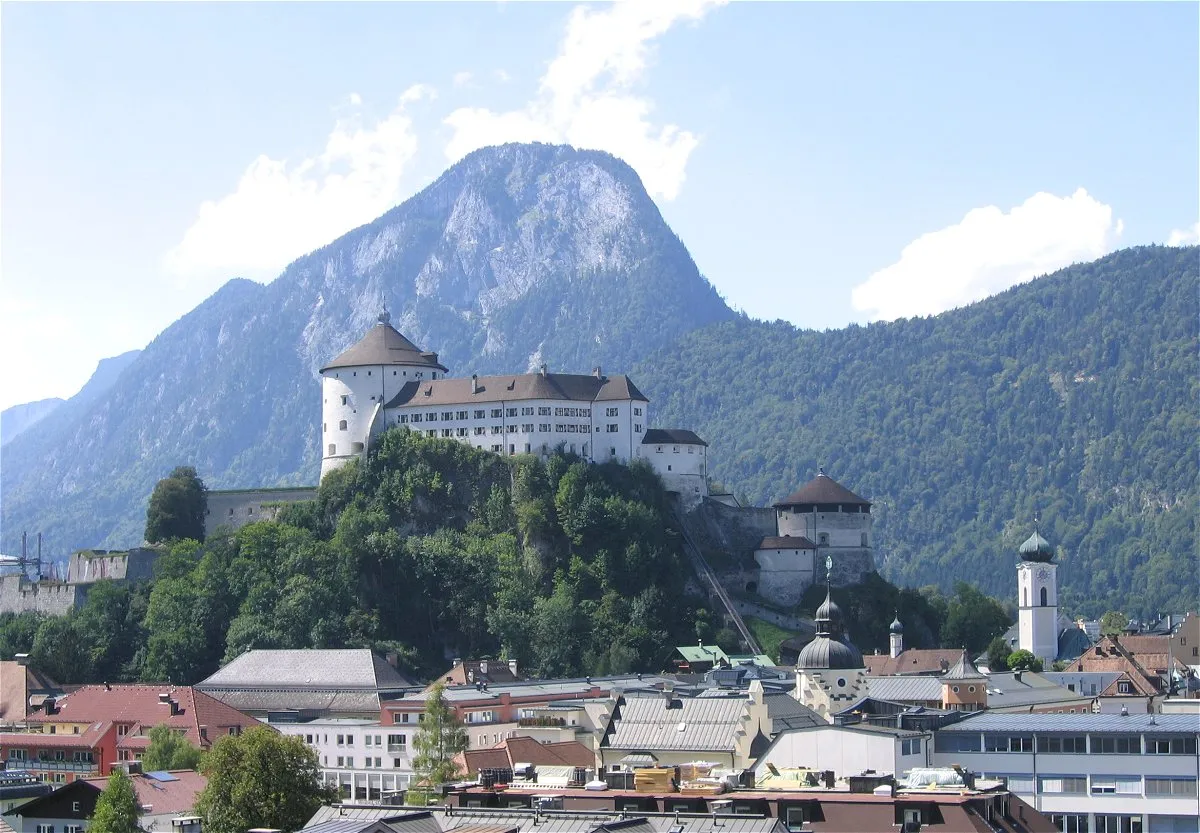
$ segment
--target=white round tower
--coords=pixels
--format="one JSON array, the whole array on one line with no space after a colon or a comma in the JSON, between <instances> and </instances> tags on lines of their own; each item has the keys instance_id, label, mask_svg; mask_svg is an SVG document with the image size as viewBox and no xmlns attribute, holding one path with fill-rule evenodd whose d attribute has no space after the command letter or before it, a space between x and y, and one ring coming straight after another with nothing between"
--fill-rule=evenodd
<instances>
[{"instance_id":1,"label":"white round tower","mask_svg":"<svg viewBox=\"0 0 1200 833\"><path fill-rule=\"evenodd\" d=\"M436 353L422 351L390 325L390 316L385 308L374 325L363 338L320 370L322 378L322 458L321 477L365 452L374 433L382 429L382 415L385 404L397 395L404 384L445 377L446 368L440 364Z\"/></svg>"}]
</instances>

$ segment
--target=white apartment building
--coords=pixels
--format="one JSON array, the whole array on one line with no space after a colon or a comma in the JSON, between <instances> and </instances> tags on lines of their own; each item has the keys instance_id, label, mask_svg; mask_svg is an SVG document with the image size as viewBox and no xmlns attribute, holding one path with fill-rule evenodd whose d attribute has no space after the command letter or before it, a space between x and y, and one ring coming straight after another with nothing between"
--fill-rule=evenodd
<instances>
[{"instance_id":1,"label":"white apartment building","mask_svg":"<svg viewBox=\"0 0 1200 833\"><path fill-rule=\"evenodd\" d=\"M1200 799L1197 788L1200 777L1200 721L1192 714L1000 714L987 712L941 728L935 732L933 763L936 767L958 764L986 776L1005 779L1009 788L1047 816L1065 833L1194 833L1200 830Z\"/></svg>"},{"instance_id":2,"label":"white apartment building","mask_svg":"<svg viewBox=\"0 0 1200 833\"><path fill-rule=\"evenodd\" d=\"M384 726L377 720L334 718L298 723L282 723L272 724L281 734L300 736L318 754L322 783L337 787L343 798L353 801L375 801L386 795L407 789L413 776L411 742L415 726Z\"/></svg>"}]
</instances>

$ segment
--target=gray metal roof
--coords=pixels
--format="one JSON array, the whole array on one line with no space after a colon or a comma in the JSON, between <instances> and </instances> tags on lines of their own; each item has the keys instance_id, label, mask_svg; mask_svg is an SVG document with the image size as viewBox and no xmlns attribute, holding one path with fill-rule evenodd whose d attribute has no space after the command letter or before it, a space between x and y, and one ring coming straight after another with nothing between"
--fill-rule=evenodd
<instances>
[{"instance_id":1,"label":"gray metal roof","mask_svg":"<svg viewBox=\"0 0 1200 833\"><path fill-rule=\"evenodd\" d=\"M614 719L611 730L602 743L606 748L640 751L673 750L728 752L732 750L739 734L756 728L747 725L747 700L743 698L676 698L669 702L663 697L628 698L619 708L619 718Z\"/></svg>"},{"instance_id":2,"label":"gray metal roof","mask_svg":"<svg viewBox=\"0 0 1200 833\"><path fill-rule=\"evenodd\" d=\"M670 678L654 675L643 675L641 679L633 675L539 681L524 681L501 684L490 684L486 690L480 691L473 685L447 686L443 692L445 698L451 702L492 699L498 699L502 693L514 697L537 697L549 695L577 694L582 697L595 686L605 691L618 688L627 693L633 693L639 689L649 691L664 683L674 683ZM421 690L389 702L393 705L406 703L423 704L429 693Z\"/></svg>"},{"instance_id":3,"label":"gray metal roof","mask_svg":"<svg viewBox=\"0 0 1200 833\"><path fill-rule=\"evenodd\" d=\"M331 822L343 822L357 825L358 830L373 822L387 819L404 820L418 820L422 818L432 823L427 829L431 833L439 833L441 829L436 820L427 812L412 808L391 807L379 805L368 806L358 805L324 805L318 809L302 829L307 830Z\"/></svg>"},{"instance_id":4,"label":"gray metal roof","mask_svg":"<svg viewBox=\"0 0 1200 833\"><path fill-rule=\"evenodd\" d=\"M264 690L260 689L228 690L213 688L204 692L230 706L244 712L303 710L320 712L378 714L380 709L380 696L373 691L331 692L308 692L296 690Z\"/></svg>"},{"instance_id":5,"label":"gray metal roof","mask_svg":"<svg viewBox=\"0 0 1200 833\"><path fill-rule=\"evenodd\" d=\"M413 683L394 669L382 658L367 649L298 649L294 650L251 650L241 655L196 686L200 689L258 687L273 689L336 690L370 689L375 690L413 687Z\"/></svg>"},{"instance_id":6,"label":"gray metal roof","mask_svg":"<svg viewBox=\"0 0 1200 833\"><path fill-rule=\"evenodd\" d=\"M355 833L376 822L383 822L396 833L446 833L457 830L465 832L485 829L518 828L525 833L599 833L606 831L617 833L760 833L783 833L784 827L778 819L730 815L661 813L629 816L612 812L562 811L544 811L536 814L529 810L457 808L448 813L442 808L421 809L377 806L335 806L321 807L303 829L307 833Z\"/></svg>"},{"instance_id":7,"label":"gray metal roof","mask_svg":"<svg viewBox=\"0 0 1200 833\"><path fill-rule=\"evenodd\" d=\"M788 693L769 693L764 695L764 703L775 730L778 731L781 727L792 728L808 725L815 725L828 724L825 720L812 709L802 704Z\"/></svg>"},{"instance_id":8,"label":"gray metal roof","mask_svg":"<svg viewBox=\"0 0 1200 833\"><path fill-rule=\"evenodd\" d=\"M992 673L987 679L988 698L987 702L989 709L1000 709L1029 706L1087 699L1088 695L1070 691L1037 673L1022 671L1020 681L1014 672Z\"/></svg>"},{"instance_id":9,"label":"gray metal roof","mask_svg":"<svg viewBox=\"0 0 1200 833\"><path fill-rule=\"evenodd\" d=\"M874 699L901 702L941 701L943 684L940 678L931 676L905 675L905 676L865 677L868 695Z\"/></svg>"},{"instance_id":10,"label":"gray metal roof","mask_svg":"<svg viewBox=\"0 0 1200 833\"><path fill-rule=\"evenodd\" d=\"M1146 734L1200 734L1200 720L1196 715L1150 714L1098 714L1076 713L1012 714L985 712L939 729L940 732L1080 733L1084 732Z\"/></svg>"}]
</instances>

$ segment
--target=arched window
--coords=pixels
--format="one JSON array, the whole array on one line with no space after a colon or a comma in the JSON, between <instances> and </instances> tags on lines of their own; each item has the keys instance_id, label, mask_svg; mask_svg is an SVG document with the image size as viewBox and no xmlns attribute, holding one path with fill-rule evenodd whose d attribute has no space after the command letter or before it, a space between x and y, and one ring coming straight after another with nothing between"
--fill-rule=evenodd
<instances>
[{"instance_id":1,"label":"arched window","mask_svg":"<svg viewBox=\"0 0 1200 833\"><path fill-rule=\"evenodd\" d=\"M1048 592L1046 587L1042 587L1040 590L1040 603L1043 607L1048 605Z\"/></svg>"},{"instance_id":2,"label":"arched window","mask_svg":"<svg viewBox=\"0 0 1200 833\"><path fill-rule=\"evenodd\" d=\"M1027 607L1029 605L1028 596L1028 589L1023 587L1022 592L1022 605Z\"/></svg>"}]
</instances>

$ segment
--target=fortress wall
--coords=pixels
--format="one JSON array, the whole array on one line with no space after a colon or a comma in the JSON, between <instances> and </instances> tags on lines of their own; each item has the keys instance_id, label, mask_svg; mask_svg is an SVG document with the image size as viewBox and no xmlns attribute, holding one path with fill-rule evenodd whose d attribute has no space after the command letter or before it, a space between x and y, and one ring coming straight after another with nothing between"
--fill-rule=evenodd
<instances>
[{"instance_id":1,"label":"fortress wall","mask_svg":"<svg viewBox=\"0 0 1200 833\"><path fill-rule=\"evenodd\" d=\"M317 493L317 487L300 487L294 488L231 490L212 490L207 493L208 513L205 520L205 535L211 535L218 527L225 526L235 530L255 521L272 520L278 515L279 504L315 500Z\"/></svg>"}]
</instances>

